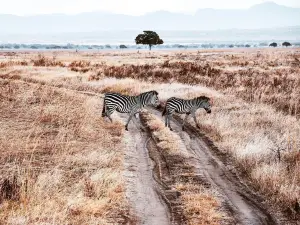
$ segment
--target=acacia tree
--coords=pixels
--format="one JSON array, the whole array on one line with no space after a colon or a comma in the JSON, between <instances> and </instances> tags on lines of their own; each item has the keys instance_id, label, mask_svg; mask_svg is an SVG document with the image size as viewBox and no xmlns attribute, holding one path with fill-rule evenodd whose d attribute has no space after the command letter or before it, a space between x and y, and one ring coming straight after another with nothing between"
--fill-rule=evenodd
<instances>
[{"instance_id":1,"label":"acacia tree","mask_svg":"<svg viewBox=\"0 0 300 225\"><path fill-rule=\"evenodd\" d=\"M283 46L287 47L292 45L290 44L292 43L287 42L283 42L282 45Z\"/></svg>"},{"instance_id":2,"label":"acacia tree","mask_svg":"<svg viewBox=\"0 0 300 225\"><path fill-rule=\"evenodd\" d=\"M142 31L144 32L143 34L139 34L135 39L136 44L150 45L149 46L150 51L152 47L154 45L162 44L164 43L162 39L161 40L159 36L156 32L152 31Z\"/></svg>"},{"instance_id":3,"label":"acacia tree","mask_svg":"<svg viewBox=\"0 0 300 225\"><path fill-rule=\"evenodd\" d=\"M269 45L271 47L277 47L277 43L274 42Z\"/></svg>"}]
</instances>

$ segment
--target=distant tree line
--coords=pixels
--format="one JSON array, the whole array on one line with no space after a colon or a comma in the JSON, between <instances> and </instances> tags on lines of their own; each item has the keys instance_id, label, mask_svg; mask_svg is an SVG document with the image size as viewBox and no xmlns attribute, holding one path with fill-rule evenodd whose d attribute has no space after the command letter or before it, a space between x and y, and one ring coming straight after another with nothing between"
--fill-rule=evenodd
<instances>
[{"instance_id":1,"label":"distant tree line","mask_svg":"<svg viewBox=\"0 0 300 225\"><path fill-rule=\"evenodd\" d=\"M283 41L282 46L287 47L288 47L293 45L289 42L284 42ZM279 45L275 42L273 42L268 45L271 47L276 47Z\"/></svg>"},{"instance_id":2,"label":"distant tree line","mask_svg":"<svg viewBox=\"0 0 300 225\"><path fill-rule=\"evenodd\" d=\"M120 44L122 45L108 45L110 44L102 45L84 45L68 44L64 45L48 44L23 44L10 43L6 44L0 44L0 49L16 49L14 50L23 49L37 49L60 50L85 50L92 49L96 50L107 49L141 49L145 47L137 46L132 44L128 45ZM194 44L166 44L161 48L168 48L189 49L195 49L202 48L206 49L211 48L239 48L262 47L268 47L266 46L274 47L278 47L279 44L275 42L270 43L262 42L263 43L251 44L245 44L239 43L233 44L215 43L217 44L212 43ZM282 42L281 46L287 47L292 46L300 46L300 42L295 42L292 44L289 42ZM143 42L151 48L148 41ZM151 43L162 43L155 41ZM152 46L154 45L150 44L152 48Z\"/></svg>"}]
</instances>

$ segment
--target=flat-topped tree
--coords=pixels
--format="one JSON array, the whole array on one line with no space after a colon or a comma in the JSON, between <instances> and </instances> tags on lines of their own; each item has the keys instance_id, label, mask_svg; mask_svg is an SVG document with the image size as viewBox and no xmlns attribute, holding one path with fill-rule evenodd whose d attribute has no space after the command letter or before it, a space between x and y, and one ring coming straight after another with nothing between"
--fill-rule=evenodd
<instances>
[{"instance_id":1,"label":"flat-topped tree","mask_svg":"<svg viewBox=\"0 0 300 225\"><path fill-rule=\"evenodd\" d=\"M283 46L287 47L292 45L291 44L290 42L283 42L282 45Z\"/></svg>"},{"instance_id":2,"label":"flat-topped tree","mask_svg":"<svg viewBox=\"0 0 300 225\"><path fill-rule=\"evenodd\" d=\"M156 32L152 31L144 31L143 30L144 34L139 34L136 38L135 40L136 44L150 45L149 46L150 51L153 45L157 45L162 44L164 43L162 39L161 40L159 36Z\"/></svg>"}]
</instances>

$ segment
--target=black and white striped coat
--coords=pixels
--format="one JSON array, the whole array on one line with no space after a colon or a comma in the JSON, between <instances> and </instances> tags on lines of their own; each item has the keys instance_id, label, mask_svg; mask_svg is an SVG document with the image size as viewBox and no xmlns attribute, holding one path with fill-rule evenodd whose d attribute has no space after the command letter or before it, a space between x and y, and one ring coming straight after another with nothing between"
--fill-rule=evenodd
<instances>
[{"instance_id":1,"label":"black and white striped coat","mask_svg":"<svg viewBox=\"0 0 300 225\"><path fill-rule=\"evenodd\" d=\"M171 131L172 129L170 125L170 119L173 113L175 112L181 114L186 114L186 116L183 121L182 128L183 131L184 129L184 124L187 118L191 113L197 126L199 129L199 126L196 120L195 112L200 108L204 108L205 109L207 113L211 113L211 106L209 102L209 98L205 96L201 96L193 99L187 100L186 100L174 97L169 98L167 101L163 112L162 115L165 116L165 126L170 128Z\"/></svg>"},{"instance_id":2,"label":"black and white striped coat","mask_svg":"<svg viewBox=\"0 0 300 225\"><path fill-rule=\"evenodd\" d=\"M112 123L112 120L110 116L114 111L116 111L122 113L128 113L129 117L124 129L128 130L128 125L130 121L135 114L139 113L142 108L146 106L153 106L157 107L159 105L158 92L154 91L149 91L136 96L130 96L124 95L117 93L106 93L104 99L103 109L102 113L102 117L108 117Z\"/></svg>"}]
</instances>

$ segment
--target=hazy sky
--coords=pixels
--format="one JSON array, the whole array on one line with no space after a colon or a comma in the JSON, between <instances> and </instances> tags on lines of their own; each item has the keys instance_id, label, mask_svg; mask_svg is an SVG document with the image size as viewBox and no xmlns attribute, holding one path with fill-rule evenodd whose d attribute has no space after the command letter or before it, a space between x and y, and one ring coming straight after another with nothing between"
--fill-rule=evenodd
<instances>
[{"instance_id":1,"label":"hazy sky","mask_svg":"<svg viewBox=\"0 0 300 225\"><path fill-rule=\"evenodd\" d=\"M42 14L49 13L61 13L74 14L83 12L98 11L104 11L134 15L138 15L159 10L166 10L176 12L187 12L191 13L200 8L217 8L221 9L228 8L247 8L255 4L265 2L265 0L191 0L116 0L0 0L0 13L22 15ZM273 0L278 4L300 8L300 0Z\"/></svg>"}]
</instances>

